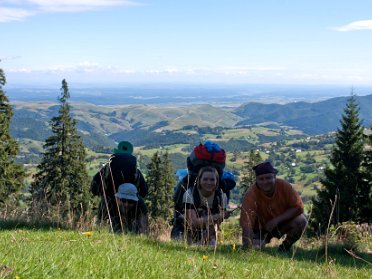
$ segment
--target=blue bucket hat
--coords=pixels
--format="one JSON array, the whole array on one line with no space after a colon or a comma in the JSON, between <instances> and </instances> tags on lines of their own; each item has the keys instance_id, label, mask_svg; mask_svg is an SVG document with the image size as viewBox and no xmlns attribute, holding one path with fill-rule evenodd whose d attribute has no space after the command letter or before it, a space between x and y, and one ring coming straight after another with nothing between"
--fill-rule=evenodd
<instances>
[{"instance_id":1,"label":"blue bucket hat","mask_svg":"<svg viewBox=\"0 0 372 279\"><path fill-rule=\"evenodd\" d=\"M121 199L125 199L129 200L138 201L139 199L137 194L138 192L137 188L134 184L130 183L124 183L120 185L119 184L118 192L114 195L118 198Z\"/></svg>"}]
</instances>

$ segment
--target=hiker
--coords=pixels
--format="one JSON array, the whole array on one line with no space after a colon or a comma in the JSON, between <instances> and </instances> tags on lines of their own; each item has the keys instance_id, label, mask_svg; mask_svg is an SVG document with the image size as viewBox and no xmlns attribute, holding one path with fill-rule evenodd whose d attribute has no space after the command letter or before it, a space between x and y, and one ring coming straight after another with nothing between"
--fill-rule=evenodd
<instances>
[{"instance_id":1,"label":"hiker","mask_svg":"<svg viewBox=\"0 0 372 279\"><path fill-rule=\"evenodd\" d=\"M274 237L279 239L286 234L285 239L279 247L279 251L284 252L289 251L291 247L301 236L307 224L306 216L304 216L303 203L299 195L287 181L276 177L277 171L270 162L266 161L253 167L256 175L256 181L248 190L244 196L241 208L240 224L242 228L242 239L243 249L253 246L254 249L261 249Z\"/></svg>"},{"instance_id":2,"label":"hiker","mask_svg":"<svg viewBox=\"0 0 372 279\"><path fill-rule=\"evenodd\" d=\"M226 196L219 187L219 175L217 171L214 167L202 167L198 173L196 185L188 189L183 196L183 201L185 205L185 220L187 235L187 240L188 244L196 243L202 245L216 245L218 228L221 222L230 216L229 212L226 210L227 200Z\"/></svg>"},{"instance_id":3,"label":"hiker","mask_svg":"<svg viewBox=\"0 0 372 279\"><path fill-rule=\"evenodd\" d=\"M183 199L184 194L190 187L194 186L197 177L200 169L203 167L210 166L214 167L217 171L219 176L219 187L226 195L228 204L229 193L236 185L234 177L230 172L224 170L225 167L226 155L225 151L212 141L208 140L203 144L196 145L186 160L187 170L178 170L177 173L180 178L175 187L173 199L174 203L174 217L172 223L171 238L177 240L182 240L184 237L184 215L185 211Z\"/></svg>"},{"instance_id":4,"label":"hiker","mask_svg":"<svg viewBox=\"0 0 372 279\"><path fill-rule=\"evenodd\" d=\"M103 220L109 219L110 222L114 231L121 231L121 225L119 221L119 209L115 195L118 191L119 186L125 183L132 183L137 187L139 196L145 198L148 192L148 186L141 172L137 167L137 158L131 154L133 153L133 148L132 144L126 141L121 141L115 149L109 160L92 179L90 190L94 195L101 196L101 199L98 210L98 220L99 224Z\"/></svg>"},{"instance_id":5,"label":"hiker","mask_svg":"<svg viewBox=\"0 0 372 279\"><path fill-rule=\"evenodd\" d=\"M119 221L121 225L120 230L126 232L130 232L140 234L148 234L148 211L144 201L142 197L138 196L138 191L136 186L130 183L124 183L119 186L118 191L115 195L116 199L119 209L120 213L118 223Z\"/></svg>"}]
</instances>

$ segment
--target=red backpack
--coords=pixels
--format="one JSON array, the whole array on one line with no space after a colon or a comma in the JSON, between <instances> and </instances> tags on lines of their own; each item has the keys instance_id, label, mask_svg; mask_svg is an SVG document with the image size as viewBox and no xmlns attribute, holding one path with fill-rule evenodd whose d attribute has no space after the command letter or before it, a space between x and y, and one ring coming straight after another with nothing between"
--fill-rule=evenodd
<instances>
[{"instance_id":1,"label":"red backpack","mask_svg":"<svg viewBox=\"0 0 372 279\"><path fill-rule=\"evenodd\" d=\"M210 152L209 152L206 146L202 144L200 144L196 146L195 147L193 151L195 158L200 160L209 161L217 163L225 163L226 159L226 154L224 150L225 149L219 148L219 150L213 149L209 149L212 151Z\"/></svg>"},{"instance_id":2,"label":"red backpack","mask_svg":"<svg viewBox=\"0 0 372 279\"><path fill-rule=\"evenodd\" d=\"M222 176L223 170L225 166L226 156L225 150L219 147L216 143L206 142L206 144L200 144L194 147L194 149L191 153L189 157L187 158L187 162L188 168L191 173L197 173L201 167L206 166L214 166Z\"/></svg>"}]
</instances>

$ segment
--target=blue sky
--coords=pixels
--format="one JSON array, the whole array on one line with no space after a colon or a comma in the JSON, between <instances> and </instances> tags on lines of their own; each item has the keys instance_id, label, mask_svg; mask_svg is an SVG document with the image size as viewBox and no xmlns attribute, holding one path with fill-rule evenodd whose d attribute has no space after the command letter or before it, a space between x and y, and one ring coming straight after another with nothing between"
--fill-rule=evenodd
<instances>
[{"instance_id":1,"label":"blue sky","mask_svg":"<svg viewBox=\"0 0 372 279\"><path fill-rule=\"evenodd\" d=\"M372 1L316 0L255 0L135 0L131 1L117 0L0 0L0 67L6 72L8 85L23 83L31 84L60 82L64 77L69 82L90 83L155 82L281 84L333 84L351 86L372 85Z\"/></svg>"}]
</instances>

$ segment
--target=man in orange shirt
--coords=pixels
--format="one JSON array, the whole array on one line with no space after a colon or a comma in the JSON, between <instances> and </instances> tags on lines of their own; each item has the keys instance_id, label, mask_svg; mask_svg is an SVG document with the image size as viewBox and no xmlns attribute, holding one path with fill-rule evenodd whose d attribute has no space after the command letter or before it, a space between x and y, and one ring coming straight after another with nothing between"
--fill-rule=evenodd
<instances>
[{"instance_id":1,"label":"man in orange shirt","mask_svg":"<svg viewBox=\"0 0 372 279\"><path fill-rule=\"evenodd\" d=\"M243 248L252 247L256 249L260 249L274 237L279 238L286 234L285 239L279 247L279 251L289 251L291 247L301 236L307 224L307 220L303 213L304 205L299 195L287 181L275 177L278 171L272 166L270 162L264 162L252 168L256 175L256 182L249 188L244 197L241 209L240 224L242 228L242 238Z\"/></svg>"}]
</instances>

